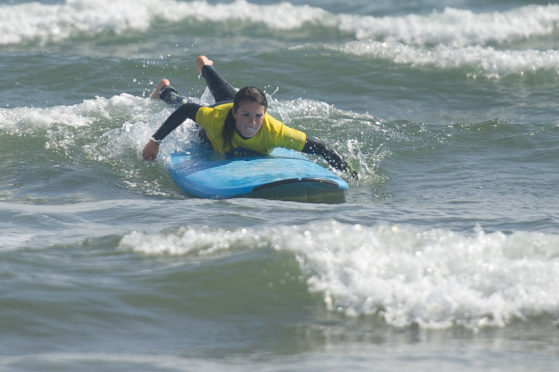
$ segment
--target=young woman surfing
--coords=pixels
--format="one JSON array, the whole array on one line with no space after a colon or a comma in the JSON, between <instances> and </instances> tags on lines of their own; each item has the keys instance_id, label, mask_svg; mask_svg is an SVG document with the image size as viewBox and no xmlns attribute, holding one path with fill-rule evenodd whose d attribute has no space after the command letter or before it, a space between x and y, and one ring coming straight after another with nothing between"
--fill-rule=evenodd
<instances>
[{"instance_id":1,"label":"young woman surfing","mask_svg":"<svg viewBox=\"0 0 559 372\"><path fill-rule=\"evenodd\" d=\"M296 129L289 127L267 113L268 104L265 94L258 88L249 86L242 88L237 92L217 71L213 66L213 62L205 56L199 56L196 60L198 71L204 78L216 102L214 106L208 107L186 101L185 97L180 96L167 79L162 79L158 84L151 97L155 99L159 98L170 104L180 105L165 121L152 137L143 149L143 157L147 160L154 160L159 152L159 144L167 135L187 119L195 121L205 132L205 136L215 150L224 154L231 153L239 149L247 149L268 155L275 147L283 147L311 154L321 155L332 167L347 172L352 178L357 179L359 175L341 157L338 153L322 142Z\"/></svg>"}]
</instances>

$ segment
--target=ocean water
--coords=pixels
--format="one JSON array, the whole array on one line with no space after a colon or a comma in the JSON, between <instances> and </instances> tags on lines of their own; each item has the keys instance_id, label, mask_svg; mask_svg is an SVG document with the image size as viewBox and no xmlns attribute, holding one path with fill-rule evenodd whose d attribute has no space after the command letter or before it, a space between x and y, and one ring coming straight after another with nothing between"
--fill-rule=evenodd
<instances>
[{"instance_id":1,"label":"ocean water","mask_svg":"<svg viewBox=\"0 0 559 372\"><path fill-rule=\"evenodd\" d=\"M550 371L559 369L559 141L559 5L546 2L457 0L375 1L291 0L287 1L73 0L4 0L0 6L0 371L351 371ZM184 123L163 142L160 158L151 163L141 160L142 147L173 109L147 98L160 77L167 77L180 92L197 102L212 103L202 79L197 76L194 61L199 54L207 54L234 86L258 85L271 96L270 112L285 122L327 142L357 169L361 179L352 181L343 203L312 203L258 199L207 200L188 197L177 188L165 170L165 157L193 137L192 122Z\"/></svg>"}]
</instances>

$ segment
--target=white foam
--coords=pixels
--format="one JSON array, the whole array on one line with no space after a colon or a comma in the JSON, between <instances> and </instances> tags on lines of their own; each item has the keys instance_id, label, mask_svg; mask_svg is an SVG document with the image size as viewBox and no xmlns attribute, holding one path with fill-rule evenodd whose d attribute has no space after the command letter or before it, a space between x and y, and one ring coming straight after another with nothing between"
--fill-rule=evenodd
<instances>
[{"instance_id":1,"label":"white foam","mask_svg":"<svg viewBox=\"0 0 559 372\"><path fill-rule=\"evenodd\" d=\"M95 120L104 119L112 119L119 116L127 117L135 112L138 105L144 103L144 99L126 94L122 94L109 99L101 97L85 100L79 104L71 105L62 105L42 108L30 107L0 108L0 129L10 132L25 132L26 129L41 129L50 128L56 125L60 125L77 128L91 125Z\"/></svg>"},{"instance_id":2,"label":"white foam","mask_svg":"<svg viewBox=\"0 0 559 372\"><path fill-rule=\"evenodd\" d=\"M400 327L416 324L426 328L446 328L457 325L475 329L490 326L505 326L515 319L523 319L548 314L554 316L559 315L559 236L541 233L519 232L509 235L498 232L485 234L480 228L470 233L458 233L446 230L422 230L414 227L381 225L373 226L348 225L330 221L323 221L300 226L261 227L257 229L182 228L177 231L158 234L135 232L126 235L119 244L120 249L131 250L151 255L163 254L204 256L227 253L235 249L270 249L289 252L295 255L306 278L309 290L321 294L328 309L351 316L375 314L381 317L389 324Z\"/></svg>"},{"instance_id":3,"label":"white foam","mask_svg":"<svg viewBox=\"0 0 559 372\"><path fill-rule=\"evenodd\" d=\"M63 5L44 5L37 3L29 3L13 6L3 6L0 15L0 45L13 44L29 41L57 41L81 34L94 35L105 32L120 33L127 30L146 31L154 20L161 19L170 22L176 22L186 19L194 19L200 21L224 22L230 20L255 23L266 23L270 28L283 30L297 28L306 22L310 22L328 13L320 9L307 6L295 6L289 3L282 3L264 6L251 4L244 0L238 0L232 3L211 5L204 1L182 2L171 0L69 0ZM275 13L275 17L268 16Z\"/></svg>"},{"instance_id":4,"label":"white foam","mask_svg":"<svg viewBox=\"0 0 559 372\"><path fill-rule=\"evenodd\" d=\"M443 230L423 230L393 226L347 226L333 223L318 230L312 227L292 236L286 243L289 249L297 253L304 271L310 276L308 282L311 289L322 293L328 307L351 316L378 313L390 324L401 326L416 324L430 328L442 328L459 325L475 328L486 326L504 326L514 319L539 315L543 313L556 314L559 309L559 236L518 232L510 236L500 233L487 234L480 230L470 234L460 234Z\"/></svg>"},{"instance_id":5,"label":"white foam","mask_svg":"<svg viewBox=\"0 0 559 372\"><path fill-rule=\"evenodd\" d=\"M156 234L156 235L139 232L133 232L124 236L119 245L120 249L128 250L153 255L165 254L176 255L194 254L198 256L206 256L228 251L235 246L245 246L261 248L267 243L261 240L259 236L246 229L241 229L234 231L230 231L222 229L211 229L207 227L197 228L188 227L180 229L174 233L163 235Z\"/></svg>"},{"instance_id":6,"label":"white foam","mask_svg":"<svg viewBox=\"0 0 559 372\"><path fill-rule=\"evenodd\" d=\"M398 64L404 64L412 66L433 66L444 69L459 68L471 68L471 75L480 74L490 78L499 78L510 74L523 75L539 71L549 71L559 74L559 50L547 50L543 51L531 49L523 50L498 50L492 47L471 46L461 47L452 47L441 45L428 49L421 47L406 45L399 42L382 42L371 40L348 42L342 45L334 44L326 45L325 48L348 54L385 59Z\"/></svg>"},{"instance_id":7,"label":"white foam","mask_svg":"<svg viewBox=\"0 0 559 372\"><path fill-rule=\"evenodd\" d=\"M149 138L172 111L171 107L143 98L124 93L110 98L98 97L86 100L78 104L66 106L62 105L42 108L30 107L0 108L0 131L12 135L32 135L45 140L44 148L48 150L62 153L70 157L85 155L96 161L102 161L119 159L136 151L139 159L141 150ZM177 146L176 142L170 141L162 147L162 153L167 154ZM184 133L185 128L175 131L180 134ZM184 142L184 135L177 139Z\"/></svg>"},{"instance_id":8,"label":"white foam","mask_svg":"<svg viewBox=\"0 0 559 372\"><path fill-rule=\"evenodd\" d=\"M523 40L530 37L542 35L550 35L557 29L559 21L559 5L540 6L532 5L501 12L475 13L471 11L448 8L441 12L434 12L428 15L410 15L398 17L374 17L347 15L339 15L339 26L341 30L355 34L357 39L365 39L370 38L392 42L396 41L411 45L434 45L441 44L455 46L478 45L493 42L500 43L513 40Z\"/></svg>"},{"instance_id":9,"label":"white foam","mask_svg":"<svg viewBox=\"0 0 559 372\"><path fill-rule=\"evenodd\" d=\"M295 30L307 25L324 27L351 34L358 40L371 38L379 41L398 42L411 45L436 45L440 44L456 46L478 45L493 42L499 43L543 35L551 35L557 31L559 20L559 5L530 5L502 12L475 13L471 11L448 8L441 12L436 12L426 15L413 15L390 17L380 17L332 13L320 8L283 2L269 5L258 5L241 0L225 4L210 4L205 1L184 2L173 0L70 0L60 5L48 5L33 3L0 7L0 45L15 44L32 41L46 42L63 40L78 35L95 35L106 32L121 33L128 30L146 31L156 19L174 23L187 19L203 22L222 23L232 21L249 24L262 24L274 30Z\"/></svg>"}]
</instances>

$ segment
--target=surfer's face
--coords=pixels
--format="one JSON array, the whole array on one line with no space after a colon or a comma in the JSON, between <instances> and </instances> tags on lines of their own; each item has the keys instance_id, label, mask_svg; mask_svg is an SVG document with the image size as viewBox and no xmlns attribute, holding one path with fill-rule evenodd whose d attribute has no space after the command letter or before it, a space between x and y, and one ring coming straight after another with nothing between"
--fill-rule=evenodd
<instances>
[{"instance_id":1,"label":"surfer's face","mask_svg":"<svg viewBox=\"0 0 559 372\"><path fill-rule=\"evenodd\" d=\"M265 106L259 104L255 102L246 100L248 101L242 101L236 111L234 109L232 113L235 120L235 125L238 132L245 138L250 138L257 134L260 129L261 128L265 113Z\"/></svg>"}]
</instances>

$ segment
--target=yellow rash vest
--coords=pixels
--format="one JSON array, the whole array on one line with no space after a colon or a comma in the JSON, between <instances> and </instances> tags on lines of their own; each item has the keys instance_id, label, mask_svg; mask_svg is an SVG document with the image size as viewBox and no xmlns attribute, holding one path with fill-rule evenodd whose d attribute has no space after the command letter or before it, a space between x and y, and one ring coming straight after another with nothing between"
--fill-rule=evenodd
<instances>
[{"instance_id":1,"label":"yellow rash vest","mask_svg":"<svg viewBox=\"0 0 559 372\"><path fill-rule=\"evenodd\" d=\"M283 147L299 151L303 150L306 140L306 134L302 132L287 126L267 113L265 113L262 126L256 135L250 138L246 139L240 136L238 132L234 130L230 145L225 145L222 133L226 118L233 106L233 102L212 107L200 107L196 114L195 120L204 130L214 149L220 153L224 153L232 149L239 148L243 148L259 152L259 153L268 154L276 147Z\"/></svg>"}]
</instances>

